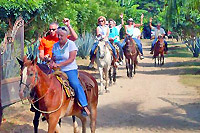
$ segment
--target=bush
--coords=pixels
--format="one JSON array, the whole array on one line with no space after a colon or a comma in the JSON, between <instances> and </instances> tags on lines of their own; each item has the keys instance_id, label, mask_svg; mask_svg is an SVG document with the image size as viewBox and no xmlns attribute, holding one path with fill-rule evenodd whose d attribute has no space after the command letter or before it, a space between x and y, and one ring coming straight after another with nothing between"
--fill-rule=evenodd
<instances>
[{"instance_id":1,"label":"bush","mask_svg":"<svg viewBox=\"0 0 200 133\"><path fill-rule=\"evenodd\" d=\"M95 40L93 35L90 33L86 33L85 35L78 38L75 43L76 43L77 47L78 47L78 51L77 55L83 59L87 59L85 58L89 55L92 45L93 45Z\"/></svg>"}]
</instances>

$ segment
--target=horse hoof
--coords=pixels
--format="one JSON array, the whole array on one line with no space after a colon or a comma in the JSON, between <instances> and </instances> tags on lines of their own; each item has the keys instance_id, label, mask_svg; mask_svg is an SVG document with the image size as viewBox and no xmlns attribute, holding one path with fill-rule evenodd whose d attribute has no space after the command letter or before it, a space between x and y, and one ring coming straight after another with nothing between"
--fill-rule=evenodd
<instances>
[{"instance_id":1,"label":"horse hoof","mask_svg":"<svg viewBox=\"0 0 200 133\"><path fill-rule=\"evenodd\" d=\"M106 93L110 93L110 91L106 89L105 92Z\"/></svg>"},{"instance_id":2,"label":"horse hoof","mask_svg":"<svg viewBox=\"0 0 200 133\"><path fill-rule=\"evenodd\" d=\"M99 95L103 95L103 92L101 91L97 94Z\"/></svg>"}]
</instances>

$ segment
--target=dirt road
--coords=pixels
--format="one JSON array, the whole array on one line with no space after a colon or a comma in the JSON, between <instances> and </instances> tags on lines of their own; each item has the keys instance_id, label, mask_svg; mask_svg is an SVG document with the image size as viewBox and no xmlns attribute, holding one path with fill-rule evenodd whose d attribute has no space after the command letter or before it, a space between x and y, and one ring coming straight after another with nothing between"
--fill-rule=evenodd
<instances>
[{"instance_id":1,"label":"dirt road","mask_svg":"<svg viewBox=\"0 0 200 133\"><path fill-rule=\"evenodd\" d=\"M150 41L143 41L143 43L145 58L143 61L139 60L139 65L136 71L136 75L131 79L127 78L126 75L125 64L124 66L120 66L117 72L117 83L110 87L110 92L103 95L99 96L97 125L96 133L131 133L135 132L142 133L151 133L159 132L163 133L180 132L192 133L196 132L200 132L200 107L199 100L200 102L200 97L195 88L186 87L179 83L179 75L177 75L177 70L173 68L173 63L170 59L166 58L166 64L162 67L154 67L153 61L149 52L150 45ZM15 127L12 132L33 132L31 121L32 116L28 116L27 124L23 124ZM64 118L62 123L62 132L72 132L72 123L71 118ZM46 132L47 128L46 122L41 122L40 127L40 133ZM89 132L89 122L88 124L87 132ZM98 71L96 71L89 71L94 73ZM99 82L99 79L96 80ZM99 76L95 74L97 77ZM28 107L27 110L28 113ZM80 127L80 121L79 124Z\"/></svg>"}]
</instances>

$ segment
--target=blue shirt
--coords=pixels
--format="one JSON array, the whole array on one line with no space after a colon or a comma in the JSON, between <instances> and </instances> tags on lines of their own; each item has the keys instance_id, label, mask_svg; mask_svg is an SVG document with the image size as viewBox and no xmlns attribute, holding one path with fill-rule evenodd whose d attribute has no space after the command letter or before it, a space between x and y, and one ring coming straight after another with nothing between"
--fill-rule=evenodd
<instances>
[{"instance_id":1,"label":"blue shirt","mask_svg":"<svg viewBox=\"0 0 200 133\"><path fill-rule=\"evenodd\" d=\"M109 38L113 38L120 35L119 34L119 33L117 28L115 27L111 28L110 29ZM114 41L114 43L119 41L117 37Z\"/></svg>"},{"instance_id":2,"label":"blue shirt","mask_svg":"<svg viewBox=\"0 0 200 133\"><path fill-rule=\"evenodd\" d=\"M58 63L58 64L65 61L69 59L69 53L72 51L78 51L78 49L73 41L69 40L67 40L66 44L61 48L59 44L59 42L55 43L52 50L53 55L55 58L56 63ZM76 65L76 60L73 61L73 62L65 66L61 66L61 71L65 71L74 70L78 68L77 63Z\"/></svg>"}]
</instances>

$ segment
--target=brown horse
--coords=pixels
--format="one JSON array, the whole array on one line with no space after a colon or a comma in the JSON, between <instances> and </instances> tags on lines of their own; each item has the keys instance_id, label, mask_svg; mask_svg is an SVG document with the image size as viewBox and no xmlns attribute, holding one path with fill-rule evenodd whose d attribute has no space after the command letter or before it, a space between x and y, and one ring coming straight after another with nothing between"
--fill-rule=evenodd
<instances>
[{"instance_id":1,"label":"brown horse","mask_svg":"<svg viewBox=\"0 0 200 133\"><path fill-rule=\"evenodd\" d=\"M82 125L82 132L85 133L86 131L86 117L82 116L81 113L82 107L80 107L78 103L71 97L67 97L63 89L63 85L58 81L55 74L51 74L47 75L36 65L37 60L33 61L27 60L27 59L26 55L23 60L24 61L19 61L19 62L21 66L21 76L20 97L23 98L25 94L26 95L33 105L34 101L30 100L30 92L35 91L38 98L36 101L39 103L39 108L36 108L36 110L40 111L45 117L48 123L48 133L60 132L59 131L59 127L57 124L59 120L59 118L61 118L65 116L76 116L81 119ZM79 73L79 78L82 85L85 91L87 97L88 103L89 108L91 113L90 115L91 125L90 123L91 128L91 132L93 133L95 132L96 124L97 111L98 95L98 85L94 77L88 73L81 71ZM74 120L74 132L77 132L77 124Z\"/></svg>"},{"instance_id":2,"label":"brown horse","mask_svg":"<svg viewBox=\"0 0 200 133\"><path fill-rule=\"evenodd\" d=\"M153 51L154 55L153 53L153 57L155 60L155 67L157 63L156 64L156 59L158 61L158 65L164 65L164 51L165 47L164 40L160 38L155 44Z\"/></svg>"},{"instance_id":3,"label":"brown horse","mask_svg":"<svg viewBox=\"0 0 200 133\"><path fill-rule=\"evenodd\" d=\"M127 58L125 60L126 62L127 76L131 78L133 76L132 73L133 69L134 69L134 75L135 73L135 69L138 62L137 59L138 54L139 56L139 51L137 50L135 41L131 38L133 37L128 35L126 37L126 43L124 47L123 48L125 57ZM134 68L133 68L133 64L134 64Z\"/></svg>"}]
</instances>

